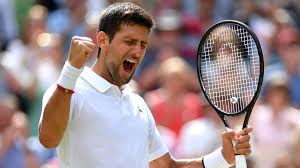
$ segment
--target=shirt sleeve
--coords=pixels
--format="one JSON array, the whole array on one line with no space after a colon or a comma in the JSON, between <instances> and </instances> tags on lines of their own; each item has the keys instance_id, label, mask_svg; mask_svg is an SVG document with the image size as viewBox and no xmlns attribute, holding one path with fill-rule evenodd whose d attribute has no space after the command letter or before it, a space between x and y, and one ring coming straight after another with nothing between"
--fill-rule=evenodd
<instances>
[{"instance_id":1,"label":"shirt sleeve","mask_svg":"<svg viewBox=\"0 0 300 168\"><path fill-rule=\"evenodd\" d=\"M149 127L149 162L150 162L162 156L168 152L168 148L167 147L163 141L156 126L152 113L148 109Z\"/></svg>"}]
</instances>

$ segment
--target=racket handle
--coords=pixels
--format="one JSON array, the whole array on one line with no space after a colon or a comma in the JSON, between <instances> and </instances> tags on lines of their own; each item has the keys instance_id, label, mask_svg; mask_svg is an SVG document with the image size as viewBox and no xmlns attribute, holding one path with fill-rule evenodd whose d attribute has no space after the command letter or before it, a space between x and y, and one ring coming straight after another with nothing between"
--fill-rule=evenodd
<instances>
[{"instance_id":1,"label":"racket handle","mask_svg":"<svg viewBox=\"0 0 300 168\"><path fill-rule=\"evenodd\" d=\"M228 127L225 127L225 128L227 132L232 131L232 129Z\"/></svg>"},{"instance_id":2,"label":"racket handle","mask_svg":"<svg viewBox=\"0 0 300 168\"><path fill-rule=\"evenodd\" d=\"M247 168L246 160L245 155L237 155L235 156L236 168Z\"/></svg>"},{"instance_id":3,"label":"racket handle","mask_svg":"<svg viewBox=\"0 0 300 168\"><path fill-rule=\"evenodd\" d=\"M235 156L236 168L247 168L246 160L245 155L237 155ZM232 129L228 127L226 127L226 131L229 132L227 131L232 131ZM233 145L235 145L235 143L236 142L232 141Z\"/></svg>"}]
</instances>

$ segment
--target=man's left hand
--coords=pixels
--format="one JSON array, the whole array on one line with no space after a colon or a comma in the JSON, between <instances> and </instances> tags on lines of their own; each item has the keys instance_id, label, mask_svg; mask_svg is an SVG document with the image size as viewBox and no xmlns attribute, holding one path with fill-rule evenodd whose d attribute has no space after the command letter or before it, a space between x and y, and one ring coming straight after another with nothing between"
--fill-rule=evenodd
<instances>
[{"instance_id":1,"label":"man's left hand","mask_svg":"<svg viewBox=\"0 0 300 168\"><path fill-rule=\"evenodd\" d=\"M235 162L235 155L238 154L248 156L251 152L250 137L249 133L253 132L251 127L248 127L238 132L232 131L234 130L228 131L226 131L222 133L222 152L223 156L229 164L234 164Z\"/></svg>"}]
</instances>

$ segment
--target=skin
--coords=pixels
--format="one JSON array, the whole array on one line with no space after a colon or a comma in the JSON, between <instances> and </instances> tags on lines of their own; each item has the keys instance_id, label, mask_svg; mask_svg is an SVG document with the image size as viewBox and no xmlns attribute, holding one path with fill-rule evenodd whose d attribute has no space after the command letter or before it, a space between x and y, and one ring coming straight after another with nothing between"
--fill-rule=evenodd
<instances>
[{"instance_id":1,"label":"skin","mask_svg":"<svg viewBox=\"0 0 300 168\"><path fill-rule=\"evenodd\" d=\"M100 31L97 35L97 47L101 48L100 56L95 63L92 68L95 73L104 78L111 83L118 86L120 88L125 84L129 82L137 66L143 59L147 45L150 32L147 28L139 25L122 25L120 30L115 34L114 38L110 40L108 36L103 32ZM69 114L71 94L56 90L45 107L43 116L39 128L39 138L41 143L48 148L56 147L62 138L66 128ZM230 163L234 163L235 153L247 155L251 152L249 142L250 138L249 134L252 130L252 128L245 128L245 129L237 133L233 131L222 133L222 153L225 159ZM89 37L73 37L71 44L68 60L70 64L77 68L82 68L96 46ZM177 160L171 157L172 156L168 153L159 158L150 162L150 168L202 168L202 158L187 160ZM130 71L126 71L123 65L123 61L128 59L136 63ZM232 140L236 141L235 147L232 146Z\"/></svg>"},{"instance_id":2,"label":"skin","mask_svg":"<svg viewBox=\"0 0 300 168\"><path fill-rule=\"evenodd\" d=\"M150 31L146 28L142 26L138 25L131 26L129 25L123 25L120 30L109 43L109 39L107 35L103 32L99 32L97 36L97 41L101 48L100 58L97 60L92 69L93 71L107 80L111 83L117 85L119 88L123 85L128 83L131 79L136 67L143 59L146 49L149 37ZM123 60L130 59L136 63L133 68L130 72L126 72L123 67Z\"/></svg>"}]
</instances>

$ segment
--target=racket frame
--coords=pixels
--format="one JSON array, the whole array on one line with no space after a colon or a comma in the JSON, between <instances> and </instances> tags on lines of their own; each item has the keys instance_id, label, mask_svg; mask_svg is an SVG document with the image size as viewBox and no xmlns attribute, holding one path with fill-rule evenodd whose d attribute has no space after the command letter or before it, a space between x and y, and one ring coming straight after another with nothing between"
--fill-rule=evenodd
<instances>
[{"instance_id":1,"label":"racket frame","mask_svg":"<svg viewBox=\"0 0 300 168\"><path fill-rule=\"evenodd\" d=\"M260 43L255 33L245 24L239 21L235 20L225 20L218 22L209 28L205 33L201 39L201 40L198 46L197 55L197 73L201 88L205 97L210 104L218 114L226 127L230 128L230 126L228 122L225 117L225 115L228 116L233 116L240 115L246 112L246 114L245 119L243 124L243 128L247 127L250 116L255 103L259 95L263 81L264 71L264 63L263 54ZM202 77L201 74L201 54L203 50L204 45L207 39L207 38L213 30L223 24L227 24L228 23L236 24L247 30L248 33L250 34L254 41L256 45L259 57L260 68L260 72L259 77L257 88L252 99L248 105L242 110L240 112L231 114L232 113L227 113L215 106L213 102L210 99L205 90Z\"/></svg>"}]
</instances>

